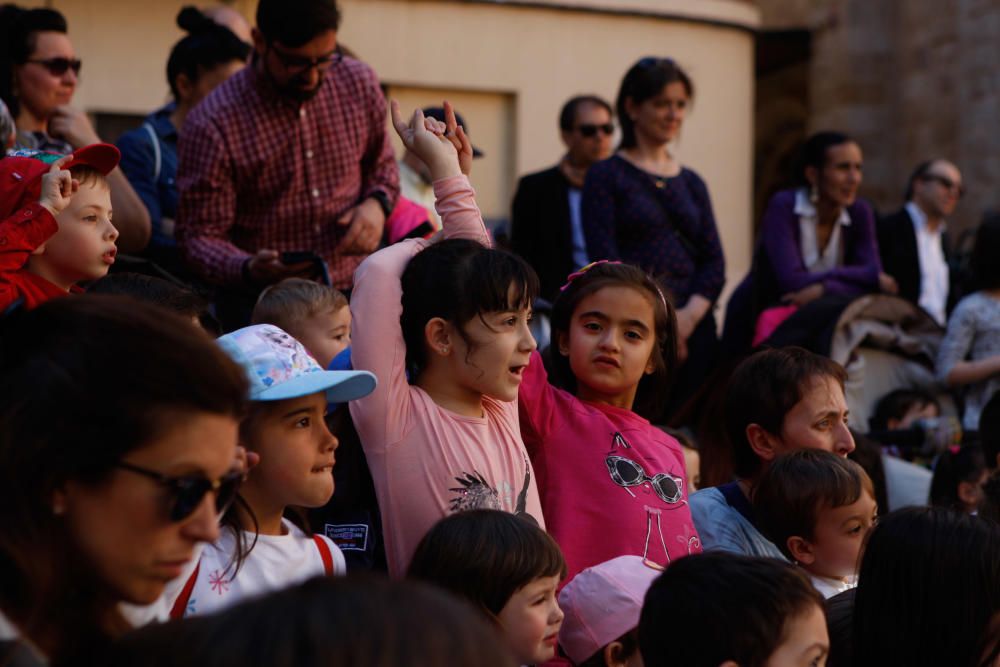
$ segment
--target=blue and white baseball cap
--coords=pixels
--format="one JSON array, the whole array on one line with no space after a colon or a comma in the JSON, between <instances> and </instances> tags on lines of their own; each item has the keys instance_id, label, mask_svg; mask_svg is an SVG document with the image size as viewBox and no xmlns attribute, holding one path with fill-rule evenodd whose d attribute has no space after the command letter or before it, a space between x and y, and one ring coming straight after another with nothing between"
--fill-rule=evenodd
<instances>
[{"instance_id":1,"label":"blue and white baseball cap","mask_svg":"<svg viewBox=\"0 0 1000 667\"><path fill-rule=\"evenodd\" d=\"M301 397L323 391L329 403L342 403L368 395L376 388L376 377L368 371L326 371L318 364L301 343L285 331L273 325L263 324L246 327L220 337L216 341L230 357L245 369L250 385L250 400L255 401L274 401Z\"/></svg>"}]
</instances>

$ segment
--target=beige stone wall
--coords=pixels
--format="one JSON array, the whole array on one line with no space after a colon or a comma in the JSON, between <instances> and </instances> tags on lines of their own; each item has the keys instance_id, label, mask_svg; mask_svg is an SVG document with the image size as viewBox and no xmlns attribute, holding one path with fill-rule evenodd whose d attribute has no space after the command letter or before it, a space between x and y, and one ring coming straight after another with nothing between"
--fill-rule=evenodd
<instances>
[{"instance_id":1,"label":"beige stone wall","mask_svg":"<svg viewBox=\"0 0 1000 667\"><path fill-rule=\"evenodd\" d=\"M812 130L835 127L856 135L865 153L865 182L862 193L887 212L899 206L905 182L914 165L925 159L941 156L954 160L962 170L968 193L953 217L953 232L976 224L984 210L1000 207L1000 135L995 128L1000 109L1000 6L995 0L917 0L895 1L849 0L759 0L764 29L806 28L813 34L812 59L809 68L809 125Z\"/></svg>"},{"instance_id":2,"label":"beige stone wall","mask_svg":"<svg viewBox=\"0 0 1000 667\"><path fill-rule=\"evenodd\" d=\"M444 0L341 0L344 18L339 38L373 66L391 90L404 91L408 100L418 101L423 90L431 98L444 91L469 100L483 112L467 119L475 135L493 144L474 175L486 215L505 219L517 175L553 164L562 152L557 129L557 113L563 102L575 93L594 92L613 100L621 76L636 59L650 54L676 57L694 79L698 95L676 150L683 161L701 173L710 188L728 262L730 286L744 274L749 263L753 121L753 30L758 16L755 4L741 0L558 0L515 3ZM74 102L91 112L145 113L166 101L165 59L180 34L173 21L184 0L28 0L24 4L48 4L66 14L75 46L84 61L84 78ZM256 0L235 0L233 5L252 18Z\"/></svg>"}]
</instances>

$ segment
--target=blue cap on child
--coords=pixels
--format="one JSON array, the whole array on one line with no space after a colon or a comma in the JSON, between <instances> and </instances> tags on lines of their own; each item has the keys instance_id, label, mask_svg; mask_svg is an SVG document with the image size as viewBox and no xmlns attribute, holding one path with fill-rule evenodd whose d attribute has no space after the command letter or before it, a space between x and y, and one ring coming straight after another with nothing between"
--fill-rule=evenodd
<instances>
[{"instance_id":1,"label":"blue cap on child","mask_svg":"<svg viewBox=\"0 0 1000 667\"><path fill-rule=\"evenodd\" d=\"M250 385L250 400L255 401L273 401L301 397L323 391L329 403L340 403L363 397L371 393L376 385L376 377L368 371L324 371L297 339L276 326L261 324L243 328L218 338L217 342L230 357L245 369Z\"/></svg>"}]
</instances>

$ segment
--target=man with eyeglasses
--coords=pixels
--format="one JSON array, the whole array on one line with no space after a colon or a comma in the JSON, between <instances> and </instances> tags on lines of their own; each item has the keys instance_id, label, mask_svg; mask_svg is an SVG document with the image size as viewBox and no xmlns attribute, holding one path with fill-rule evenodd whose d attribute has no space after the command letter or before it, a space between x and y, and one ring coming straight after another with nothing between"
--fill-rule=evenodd
<instances>
[{"instance_id":1,"label":"man with eyeglasses","mask_svg":"<svg viewBox=\"0 0 1000 667\"><path fill-rule=\"evenodd\" d=\"M614 128L612 108L608 102L593 94L571 98L563 107L559 117L560 135L568 151L557 165L543 171L527 175L520 179L512 206L511 239L513 250L520 255L534 268L540 279L542 298L552 301L569 273L589 263L581 223L580 205L584 180L590 166L610 156Z\"/></svg>"},{"instance_id":2,"label":"man with eyeglasses","mask_svg":"<svg viewBox=\"0 0 1000 667\"><path fill-rule=\"evenodd\" d=\"M386 130L385 103L376 75L366 64L343 55L336 39L340 16L336 0L259 0L253 33L254 53L250 65L223 83L189 113L179 143L177 240L187 260L207 280L228 289L230 304L236 304L228 319L234 323L263 287L291 276L309 277L316 261L303 255L312 252L327 263L332 284L341 289L350 288L355 267L380 244L384 223L398 196L398 172Z\"/></svg>"},{"instance_id":3,"label":"man with eyeglasses","mask_svg":"<svg viewBox=\"0 0 1000 667\"><path fill-rule=\"evenodd\" d=\"M884 270L898 282L900 296L920 306L942 326L947 322L947 313L954 305L958 295L952 285L948 261L948 245L945 230L947 216L952 214L964 192L960 170L955 165L945 159L933 159L920 164L910 177L905 195L905 205L901 210L879 221L877 227L879 247Z\"/></svg>"}]
</instances>

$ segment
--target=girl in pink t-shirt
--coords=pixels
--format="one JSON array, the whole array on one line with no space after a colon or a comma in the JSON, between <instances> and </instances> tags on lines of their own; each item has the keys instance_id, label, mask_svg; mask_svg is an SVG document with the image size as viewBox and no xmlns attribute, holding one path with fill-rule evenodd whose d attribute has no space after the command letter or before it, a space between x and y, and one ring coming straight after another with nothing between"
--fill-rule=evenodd
<instances>
[{"instance_id":1,"label":"girl in pink t-shirt","mask_svg":"<svg viewBox=\"0 0 1000 667\"><path fill-rule=\"evenodd\" d=\"M702 549L689 511L683 451L677 441L649 423L641 414L652 414L664 399L669 377L676 364L677 328L675 311L652 278L638 267L601 260L571 275L554 303L552 358L554 373L569 391L550 386L540 355L534 354L519 392L521 431L537 474L543 510L549 530L565 554L570 578L583 569L622 555L636 555L661 565Z\"/></svg>"},{"instance_id":2,"label":"girl in pink t-shirt","mask_svg":"<svg viewBox=\"0 0 1000 667\"><path fill-rule=\"evenodd\" d=\"M418 542L435 522L452 512L469 509L491 509L528 514L543 522L533 471L518 429L516 394L536 345L528 329L529 308L537 290L537 279L523 259L491 248L469 182L463 174L471 161L471 146L446 103L447 125L416 113L408 126L393 103L393 123L408 149L423 159L432 174L445 239L434 242L410 238L367 257L356 273L352 300L352 361L355 368L372 371L379 381L375 392L351 404L351 412L369 464L382 516L385 547L390 574L402 576Z\"/></svg>"}]
</instances>

